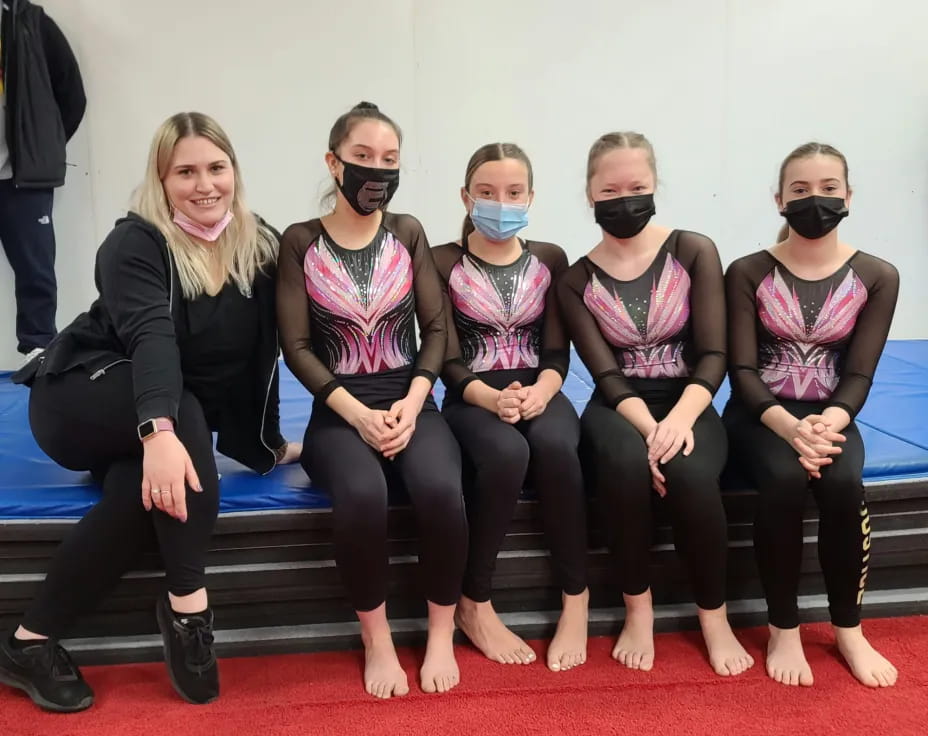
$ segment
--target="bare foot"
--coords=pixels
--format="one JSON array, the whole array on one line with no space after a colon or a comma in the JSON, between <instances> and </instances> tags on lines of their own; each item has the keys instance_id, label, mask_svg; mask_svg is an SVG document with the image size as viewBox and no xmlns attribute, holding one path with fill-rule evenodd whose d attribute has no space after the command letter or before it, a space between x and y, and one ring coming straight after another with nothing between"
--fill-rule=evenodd
<instances>
[{"instance_id":1,"label":"bare foot","mask_svg":"<svg viewBox=\"0 0 928 736\"><path fill-rule=\"evenodd\" d=\"M720 608L711 610L698 608L698 616L703 636L708 650L710 665L717 674L723 676L739 675L754 665L754 661L735 636L727 618L727 607L723 604Z\"/></svg>"},{"instance_id":2,"label":"bare foot","mask_svg":"<svg viewBox=\"0 0 928 736\"><path fill-rule=\"evenodd\" d=\"M834 627L838 649L850 668L853 674L860 682L869 687L890 687L896 683L898 676L898 671L888 660L875 650L862 633L862 629L860 625L852 628Z\"/></svg>"},{"instance_id":3,"label":"bare foot","mask_svg":"<svg viewBox=\"0 0 928 736\"><path fill-rule=\"evenodd\" d=\"M813 685L813 677L811 669L805 657L801 641L799 627L788 629L781 629L769 624L770 636L767 651L766 670L769 677L782 684L809 686Z\"/></svg>"},{"instance_id":4,"label":"bare foot","mask_svg":"<svg viewBox=\"0 0 928 736\"><path fill-rule=\"evenodd\" d=\"M582 593L575 595L562 594L562 611L555 634L549 646L547 654L547 666L553 671L564 671L585 663L587 655L588 617L589 591L585 589Z\"/></svg>"},{"instance_id":5,"label":"bare foot","mask_svg":"<svg viewBox=\"0 0 928 736\"><path fill-rule=\"evenodd\" d=\"M654 664L653 609L651 593L649 590L639 595L624 595L626 610L625 622L612 652L612 657L628 668L650 671Z\"/></svg>"},{"instance_id":6,"label":"bare foot","mask_svg":"<svg viewBox=\"0 0 928 736\"><path fill-rule=\"evenodd\" d=\"M361 635L365 650L364 684L366 692L373 696L384 699L408 694L409 690L407 677L398 660L386 614L385 603L375 609L357 613L361 626Z\"/></svg>"},{"instance_id":7,"label":"bare foot","mask_svg":"<svg viewBox=\"0 0 928 736\"><path fill-rule=\"evenodd\" d=\"M461 597L455 616L455 622L473 644L477 648L489 659L504 664L529 664L535 661L536 656L533 650L519 637L510 631L499 618L490 601L476 602L466 597Z\"/></svg>"},{"instance_id":8,"label":"bare foot","mask_svg":"<svg viewBox=\"0 0 928 736\"><path fill-rule=\"evenodd\" d=\"M454 629L452 624L451 628L443 632L430 631L424 660L420 673L421 689L427 693L445 693L460 683L459 669L454 654L452 641Z\"/></svg>"},{"instance_id":9,"label":"bare foot","mask_svg":"<svg viewBox=\"0 0 928 736\"><path fill-rule=\"evenodd\" d=\"M378 698L387 699L393 696L402 696L408 694L409 690L407 676L398 660L392 639L365 642L365 667L364 674L365 690L371 695Z\"/></svg>"},{"instance_id":10,"label":"bare foot","mask_svg":"<svg viewBox=\"0 0 928 736\"><path fill-rule=\"evenodd\" d=\"M424 660L420 673L420 679L422 690L427 693L445 693L460 683L460 675L453 649L454 621L455 605L441 606L430 601L428 605L429 615L428 641Z\"/></svg>"}]
</instances>

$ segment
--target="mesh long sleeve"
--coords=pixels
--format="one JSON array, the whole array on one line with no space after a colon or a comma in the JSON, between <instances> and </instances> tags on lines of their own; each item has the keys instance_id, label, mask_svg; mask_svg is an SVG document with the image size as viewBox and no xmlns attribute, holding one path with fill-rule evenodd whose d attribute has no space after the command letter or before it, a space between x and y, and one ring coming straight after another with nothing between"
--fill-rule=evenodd
<instances>
[{"instance_id":1,"label":"mesh long sleeve","mask_svg":"<svg viewBox=\"0 0 928 736\"><path fill-rule=\"evenodd\" d=\"M616 406L623 400L637 395L621 371L612 348L603 336L598 324L584 302L583 296L590 274L586 259L581 259L567 270L557 284L557 295L564 323L579 355L594 379L597 388L609 405Z\"/></svg>"}]
</instances>

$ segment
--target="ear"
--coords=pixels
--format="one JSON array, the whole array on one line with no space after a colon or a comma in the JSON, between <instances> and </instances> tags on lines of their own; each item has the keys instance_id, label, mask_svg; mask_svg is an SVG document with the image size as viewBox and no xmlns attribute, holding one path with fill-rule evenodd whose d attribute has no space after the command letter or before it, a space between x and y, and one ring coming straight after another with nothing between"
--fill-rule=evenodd
<instances>
[{"instance_id":1,"label":"ear","mask_svg":"<svg viewBox=\"0 0 928 736\"><path fill-rule=\"evenodd\" d=\"M534 190L530 190L527 200L527 207L529 207L530 208L533 203L534 199Z\"/></svg>"},{"instance_id":2,"label":"ear","mask_svg":"<svg viewBox=\"0 0 928 736\"><path fill-rule=\"evenodd\" d=\"M585 191L587 201L590 208L594 208L594 202L591 195L591 190L588 184Z\"/></svg>"},{"instance_id":3,"label":"ear","mask_svg":"<svg viewBox=\"0 0 928 736\"><path fill-rule=\"evenodd\" d=\"M460 198L466 209L469 213L473 205L472 201L466 187L461 186L460 191Z\"/></svg>"},{"instance_id":4,"label":"ear","mask_svg":"<svg viewBox=\"0 0 928 736\"><path fill-rule=\"evenodd\" d=\"M845 205L849 210L852 197L853 191L852 189L848 187L846 196L845 197Z\"/></svg>"},{"instance_id":5,"label":"ear","mask_svg":"<svg viewBox=\"0 0 928 736\"><path fill-rule=\"evenodd\" d=\"M324 157L325 162L330 173L336 180L340 163L333 152L327 151Z\"/></svg>"},{"instance_id":6,"label":"ear","mask_svg":"<svg viewBox=\"0 0 928 736\"><path fill-rule=\"evenodd\" d=\"M776 193L774 196L775 204L776 202L778 212L783 212L784 207L780 193Z\"/></svg>"}]
</instances>

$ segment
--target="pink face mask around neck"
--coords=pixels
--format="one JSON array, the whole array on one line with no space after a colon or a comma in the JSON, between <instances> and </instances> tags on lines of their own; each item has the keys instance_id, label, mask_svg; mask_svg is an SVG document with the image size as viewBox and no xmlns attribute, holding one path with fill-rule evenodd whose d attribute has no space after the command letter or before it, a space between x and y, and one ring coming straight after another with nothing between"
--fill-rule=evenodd
<instances>
[{"instance_id":1,"label":"pink face mask around neck","mask_svg":"<svg viewBox=\"0 0 928 736\"><path fill-rule=\"evenodd\" d=\"M192 236L207 242L212 242L216 241L234 217L231 209L213 226L207 227L195 222L185 215L179 209L174 208L173 220L175 224L187 233Z\"/></svg>"}]
</instances>

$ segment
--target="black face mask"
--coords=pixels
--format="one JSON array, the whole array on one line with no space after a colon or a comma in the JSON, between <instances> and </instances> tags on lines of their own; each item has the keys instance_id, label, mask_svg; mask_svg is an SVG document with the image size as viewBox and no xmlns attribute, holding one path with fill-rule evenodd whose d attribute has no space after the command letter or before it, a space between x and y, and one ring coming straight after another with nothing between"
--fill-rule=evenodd
<instances>
[{"instance_id":1,"label":"black face mask","mask_svg":"<svg viewBox=\"0 0 928 736\"><path fill-rule=\"evenodd\" d=\"M780 213L785 217L790 227L801 236L808 239L819 239L832 231L849 212L844 199L839 197L830 197L814 195L800 199L790 201Z\"/></svg>"},{"instance_id":2,"label":"black face mask","mask_svg":"<svg viewBox=\"0 0 928 736\"><path fill-rule=\"evenodd\" d=\"M637 235L647 224L656 211L652 194L643 194L598 201L594 202L594 212L595 220L606 232L619 239L626 239Z\"/></svg>"},{"instance_id":3,"label":"black face mask","mask_svg":"<svg viewBox=\"0 0 928 736\"><path fill-rule=\"evenodd\" d=\"M356 212L364 217L380 209L384 209L397 190L399 182L399 169L383 169L361 166L346 162L335 156L343 165L343 178L341 183L336 181L337 185L347 201Z\"/></svg>"}]
</instances>

